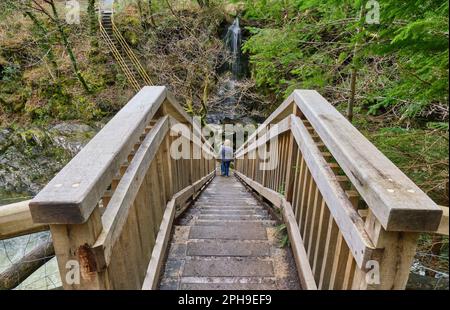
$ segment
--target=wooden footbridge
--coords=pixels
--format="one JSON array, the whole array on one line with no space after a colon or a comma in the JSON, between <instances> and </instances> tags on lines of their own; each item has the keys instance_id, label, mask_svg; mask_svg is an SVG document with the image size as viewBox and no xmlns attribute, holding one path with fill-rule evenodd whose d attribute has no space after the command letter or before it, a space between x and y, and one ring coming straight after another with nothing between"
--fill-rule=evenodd
<instances>
[{"instance_id":1,"label":"wooden footbridge","mask_svg":"<svg viewBox=\"0 0 450 310\"><path fill-rule=\"evenodd\" d=\"M270 233L277 215L286 226L295 263L288 271L299 287L306 289L405 289L420 232L436 232L448 235L448 209L438 206L396 167L342 116L334 107L315 91L297 89L235 153L235 173L231 178L222 178L216 171L216 154L205 137L196 132L190 118L164 87L144 87L32 201L0 208L0 238L6 238L45 229L50 229L64 289L156 289L160 287L179 289L280 288L277 276L279 266L273 257ZM184 263L175 273L169 273L174 256ZM170 152L188 146L188 156L173 157ZM185 225L178 219L192 211L190 222ZM176 129L181 124L187 126L191 133ZM270 159L261 160L266 152ZM274 159L278 164L272 165L268 162ZM184 237L179 235L184 228Z\"/></svg>"}]
</instances>

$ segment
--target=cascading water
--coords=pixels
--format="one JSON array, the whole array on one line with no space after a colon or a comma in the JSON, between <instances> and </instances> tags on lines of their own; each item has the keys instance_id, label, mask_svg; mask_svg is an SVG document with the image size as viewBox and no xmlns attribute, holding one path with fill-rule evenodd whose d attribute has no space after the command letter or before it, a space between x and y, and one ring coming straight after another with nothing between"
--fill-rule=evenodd
<instances>
[{"instance_id":1,"label":"cascading water","mask_svg":"<svg viewBox=\"0 0 450 310\"><path fill-rule=\"evenodd\" d=\"M242 32L240 27L239 18L236 18L231 26L230 26L226 35L226 42L229 49L232 55L231 62L231 69L232 75L234 80L238 80L240 78L242 71L241 61L242 57L241 47L242 41Z\"/></svg>"},{"instance_id":2,"label":"cascading water","mask_svg":"<svg viewBox=\"0 0 450 310\"><path fill-rule=\"evenodd\" d=\"M239 80L244 74L244 70L243 57L241 49L242 41L242 31L240 27L240 21L237 17L229 27L224 38L224 42L231 55L228 64L226 72L222 73L216 97L207 117L207 122L219 124L225 122L234 122L240 119L240 115L236 111L236 106L238 102L238 96Z\"/></svg>"}]
</instances>

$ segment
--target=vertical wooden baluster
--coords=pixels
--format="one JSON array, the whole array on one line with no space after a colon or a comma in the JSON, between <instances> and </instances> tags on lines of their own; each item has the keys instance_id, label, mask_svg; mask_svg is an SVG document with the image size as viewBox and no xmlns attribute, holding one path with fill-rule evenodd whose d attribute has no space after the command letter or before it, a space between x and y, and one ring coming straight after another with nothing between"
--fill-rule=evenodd
<instances>
[{"instance_id":1,"label":"vertical wooden baluster","mask_svg":"<svg viewBox=\"0 0 450 310\"><path fill-rule=\"evenodd\" d=\"M309 170L306 166L306 162L305 164L305 180L303 184L302 183L303 186L301 190L302 191L301 208L300 219L300 223L299 227L302 234L302 238L304 237L303 233L304 235L305 224L307 220L307 211L308 207L307 203L311 193L313 181Z\"/></svg>"},{"instance_id":2,"label":"vertical wooden baluster","mask_svg":"<svg viewBox=\"0 0 450 310\"><path fill-rule=\"evenodd\" d=\"M136 211L136 216L138 220L138 226L140 238L141 246L143 253L143 257L144 261L149 262L151 257L151 252L156 238L154 232L152 228L153 221L151 207L150 202L149 187L147 181L146 182L147 177L144 177L141 187L136 197L135 203ZM144 275L147 267L145 266Z\"/></svg>"},{"instance_id":3,"label":"vertical wooden baluster","mask_svg":"<svg viewBox=\"0 0 450 310\"><path fill-rule=\"evenodd\" d=\"M159 183L157 180L157 172L156 161L151 163L149 170L149 174L150 192L151 202L150 207L152 208L153 214L154 223L160 223L163 214L160 205L161 205L160 198L160 192ZM155 236L158 234L159 228L158 224L153 226Z\"/></svg>"},{"instance_id":4,"label":"vertical wooden baluster","mask_svg":"<svg viewBox=\"0 0 450 310\"><path fill-rule=\"evenodd\" d=\"M163 152L161 148L156 154L156 156L154 160L156 161L157 173L157 180L159 184L159 186L160 192L159 190L160 198L160 207L163 214L168 201L166 198L165 180L164 178L165 174L163 161Z\"/></svg>"},{"instance_id":5,"label":"vertical wooden baluster","mask_svg":"<svg viewBox=\"0 0 450 310\"><path fill-rule=\"evenodd\" d=\"M346 244L341 232L339 232L337 241L336 250L335 254L331 273L331 277L329 287L329 289L333 290L341 289L345 274L349 252L349 248Z\"/></svg>"},{"instance_id":6,"label":"vertical wooden baluster","mask_svg":"<svg viewBox=\"0 0 450 310\"><path fill-rule=\"evenodd\" d=\"M315 242L316 242L320 224L320 218L321 210L323 206L323 198L319 190L316 185L316 190L315 197L313 205L313 209L310 228L309 239L307 243L307 251L309 258L311 267L313 266L314 258L314 254L316 246Z\"/></svg>"},{"instance_id":7,"label":"vertical wooden baluster","mask_svg":"<svg viewBox=\"0 0 450 310\"><path fill-rule=\"evenodd\" d=\"M263 187L267 187L268 182L267 181L267 170L264 165L265 161L263 161L262 164L263 167L262 182ZM263 148L265 148L264 151L268 150L267 149L267 143L265 143Z\"/></svg>"},{"instance_id":8,"label":"vertical wooden baluster","mask_svg":"<svg viewBox=\"0 0 450 310\"><path fill-rule=\"evenodd\" d=\"M299 177L299 181L298 186L296 189L297 193L296 206L296 220L300 227L302 212L303 208L302 201L303 197L306 195L304 191L304 185L306 181L307 166L303 156L301 156Z\"/></svg>"},{"instance_id":9,"label":"vertical wooden baluster","mask_svg":"<svg viewBox=\"0 0 450 310\"><path fill-rule=\"evenodd\" d=\"M343 289L344 285L348 285L350 274L350 270L346 269L353 267L348 263L349 259L349 256L353 256L349 249L341 233L339 233L336 250L335 258L333 264L332 273L330 283L330 289ZM352 199L352 206L356 209L358 204L358 200ZM353 276L353 272L351 276Z\"/></svg>"},{"instance_id":10,"label":"vertical wooden baluster","mask_svg":"<svg viewBox=\"0 0 450 310\"><path fill-rule=\"evenodd\" d=\"M283 180L285 180L285 176L283 174L283 167L285 163L283 162L284 152L284 136L279 134L278 139L279 139L278 144L278 156L276 174L276 191L281 194L283 185Z\"/></svg>"},{"instance_id":11,"label":"vertical wooden baluster","mask_svg":"<svg viewBox=\"0 0 450 310\"><path fill-rule=\"evenodd\" d=\"M138 228L138 222L136 212L136 205L134 202L129 210L125 225L120 238L123 243L125 250L124 255L128 255L126 261L128 269L127 276L128 288L137 289L141 288L145 275L148 264L149 263L144 261L144 255L142 247L140 245L140 232Z\"/></svg>"},{"instance_id":12,"label":"vertical wooden baluster","mask_svg":"<svg viewBox=\"0 0 450 310\"><path fill-rule=\"evenodd\" d=\"M166 200L169 201L172 197L174 193L173 186L172 162L170 152L170 136L166 136L163 143L163 162L165 174L165 178Z\"/></svg>"},{"instance_id":13,"label":"vertical wooden baluster","mask_svg":"<svg viewBox=\"0 0 450 310\"><path fill-rule=\"evenodd\" d=\"M317 236L315 244L314 257L312 268L313 273L315 276L316 282L319 283L320 279L320 273L322 269L322 265L324 261L324 255L327 237L328 229L328 222L329 224L331 214L324 200L323 199L320 207L319 224Z\"/></svg>"},{"instance_id":14,"label":"vertical wooden baluster","mask_svg":"<svg viewBox=\"0 0 450 310\"><path fill-rule=\"evenodd\" d=\"M347 260L345 275L344 280L342 287L343 290L351 290L356 268L358 268L358 267L351 252L350 251Z\"/></svg>"},{"instance_id":15,"label":"vertical wooden baluster","mask_svg":"<svg viewBox=\"0 0 450 310\"><path fill-rule=\"evenodd\" d=\"M283 158L281 159L282 165L282 172L281 176L282 176L281 182L283 187L284 196L286 197L286 193L288 185L287 175L288 167L290 168L288 165L289 141L289 137L287 133L286 132L283 136L284 145Z\"/></svg>"},{"instance_id":16,"label":"vertical wooden baluster","mask_svg":"<svg viewBox=\"0 0 450 310\"><path fill-rule=\"evenodd\" d=\"M296 176L296 166L292 167L297 164L298 157L297 154L298 150L295 144L294 138L292 134L293 133L289 133L287 157L286 170L286 177L285 181L286 185L285 194L286 200L292 204L293 202L293 194L294 196L293 189L295 188Z\"/></svg>"},{"instance_id":17,"label":"vertical wooden baluster","mask_svg":"<svg viewBox=\"0 0 450 310\"><path fill-rule=\"evenodd\" d=\"M300 161L301 157L300 155L300 151L298 150L296 154L295 164L295 168L293 169L292 173L294 180L292 188L290 191L292 196L291 201L291 205L293 209L294 215L296 217L297 217L298 207L297 200L298 194L298 190L297 190L300 179Z\"/></svg>"},{"instance_id":18,"label":"vertical wooden baluster","mask_svg":"<svg viewBox=\"0 0 450 310\"><path fill-rule=\"evenodd\" d=\"M325 290L329 289L330 279L336 249L337 241L339 230L336 224L331 216L329 217L325 247L325 252L324 252L322 268L320 272L320 276L318 288L321 289L325 289Z\"/></svg>"},{"instance_id":19,"label":"vertical wooden baluster","mask_svg":"<svg viewBox=\"0 0 450 310\"><path fill-rule=\"evenodd\" d=\"M310 234L311 227L313 224L313 217L315 206L316 196L317 198L318 193L318 189L316 184L313 178L311 176L310 184L308 192L308 198L306 204L305 225L304 223L303 230L303 234L302 234L305 245L305 250L308 250L309 246ZM310 252L307 252L308 256L309 256Z\"/></svg>"}]
</instances>

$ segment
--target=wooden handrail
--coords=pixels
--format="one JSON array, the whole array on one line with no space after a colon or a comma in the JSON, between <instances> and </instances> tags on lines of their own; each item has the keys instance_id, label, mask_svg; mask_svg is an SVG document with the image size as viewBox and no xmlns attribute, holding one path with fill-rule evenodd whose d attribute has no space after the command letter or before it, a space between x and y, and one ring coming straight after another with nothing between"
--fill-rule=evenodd
<instances>
[{"instance_id":1,"label":"wooden handrail","mask_svg":"<svg viewBox=\"0 0 450 310\"><path fill-rule=\"evenodd\" d=\"M29 200L6 205L0 207L0 240L7 239L24 235L47 230L49 229L48 225L40 224L36 224L33 222L29 208Z\"/></svg>"},{"instance_id":2,"label":"wooden handrail","mask_svg":"<svg viewBox=\"0 0 450 310\"><path fill-rule=\"evenodd\" d=\"M145 87L142 91L135 95L131 101L120 111L114 117L47 185L30 203L31 214L35 223L58 224L80 224L86 222L106 188L110 183L120 166L125 160L148 123L154 116L166 97L166 87Z\"/></svg>"},{"instance_id":3,"label":"wooden handrail","mask_svg":"<svg viewBox=\"0 0 450 310\"><path fill-rule=\"evenodd\" d=\"M194 139L192 131L196 128L189 116L167 91L165 87L147 87L143 88L55 177L30 203L31 213L35 222L46 224L50 226L64 289L141 289L146 277L157 278L161 263L165 248L168 231L168 220L183 210L215 175L215 162L213 150L209 144L200 143L206 138ZM188 144L192 153L195 145L201 147L200 159L193 156L176 160L170 155L171 144L176 138ZM66 264L70 261L78 261L81 265L81 284L65 283ZM178 124L186 125L191 134L180 134L170 127Z\"/></svg>"},{"instance_id":4,"label":"wooden handrail","mask_svg":"<svg viewBox=\"0 0 450 310\"><path fill-rule=\"evenodd\" d=\"M305 126L297 116L292 116L292 133L298 146L302 153L306 164L310 167L311 175L316 181L318 189L322 194L324 200L328 206L348 245L352 252L358 266L362 268L372 256L372 253L375 248L364 228L364 221L359 217L357 212L349 199L346 197L345 192L340 186L335 174L322 156L321 152L309 134Z\"/></svg>"},{"instance_id":5,"label":"wooden handrail","mask_svg":"<svg viewBox=\"0 0 450 310\"><path fill-rule=\"evenodd\" d=\"M151 130L136 153L130 165L122 177L102 217L102 223L103 229L95 244L92 247L94 251L101 251L104 256L106 265L110 263L111 253L113 247L120 235L126 220L127 220L127 215L146 174L164 138L169 130L169 120L167 115L157 121L155 125Z\"/></svg>"},{"instance_id":6,"label":"wooden handrail","mask_svg":"<svg viewBox=\"0 0 450 310\"><path fill-rule=\"evenodd\" d=\"M429 231L448 234L448 210L440 208L345 119L337 110L315 91L297 89L283 103L247 140L235 153L237 175L240 179L282 211L291 240L294 240L293 249L302 285L311 289L357 289L378 288L401 289L406 286L410 265L414 256L418 233ZM378 263L381 283L370 283L366 281L366 271L373 262ZM262 149L279 162L274 168L266 165L257 150Z\"/></svg>"},{"instance_id":7,"label":"wooden handrail","mask_svg":"<svg viewBox=\"0 0 450 310\"><path fill-rule=\"evenodd\" d=\"M236 157L240 157L246 152L255 148L255 138L263 129L285 117L291 113L293 104L304 114L331 153L367 203L385 229L389 231L434 231L438 228L443 211L416 185L374 146L333 107L321 96L316 91L306 90L296 90L258 129L254 134L249 137L245 144L236 151Z\"/></svg>"},{"instance_id":8,"label":"wooden handrail","mask_svg":"<svg viewBox=\"0 0 450 310\"><path fill-rule=\"evenodd\" d=\"M439 227L436 232L438 234L449 236L449 207L444 206L440 206L443 212L443 214Z\"/></svg>"},{"instance_id":9,"label":"wooden handrail","mask_svg":"<svg viewBox=\"0 0 450 310\"><path fill-rule=\"evenodd\" d=\"M295 102L339 164L384 228L389 231L428 231L437 229L443 212L432 200L383 154L371 143L349 122L321 96L316 91L304 90L298 90L293 93Z\"/></svg>"}]
</instances>

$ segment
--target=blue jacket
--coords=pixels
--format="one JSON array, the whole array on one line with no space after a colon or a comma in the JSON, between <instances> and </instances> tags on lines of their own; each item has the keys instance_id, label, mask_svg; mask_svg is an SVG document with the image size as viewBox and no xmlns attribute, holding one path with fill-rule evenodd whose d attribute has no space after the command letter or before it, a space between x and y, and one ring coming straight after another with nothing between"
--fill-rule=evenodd
<instances>
[{"instance_id":1,"label":"blue jacket","mask_svg":"<svg viewBox=\"0 0 450 310\"><path fill-rule=\"evenodd\" d=\"M233 150L231 147L227 146L221 146L220 151L220 157L222 161L227 162L232 161L233 159L234 153L233 155Z\"/></svg>"}]
</instances>

